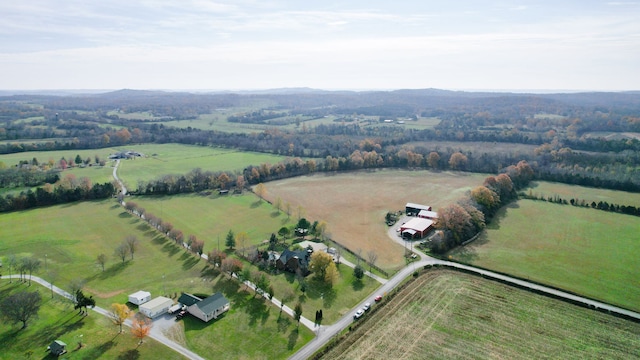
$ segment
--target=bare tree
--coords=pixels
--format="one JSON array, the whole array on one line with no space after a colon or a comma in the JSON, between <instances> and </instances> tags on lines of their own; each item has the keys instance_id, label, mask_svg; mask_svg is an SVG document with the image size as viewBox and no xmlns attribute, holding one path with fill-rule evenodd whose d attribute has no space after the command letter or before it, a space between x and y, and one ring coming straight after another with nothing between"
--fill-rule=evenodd
<instances>
[{"instance_id":1,"label":"bare tree","mask_svg":"<svg viewBox=\"0 0 640 360\"><path fill-rule=\"evenodd\" d=\"M75 296L78 292L80 290L85 286L86 280L85 280L81 278L76 278L72 280L71 281L68 286L69 291L73 298L74 303L76 301Z\"/></svg>"},{"instance_id":2,"label":"bare tree","mask_svg":"<svg viewBox=\"0 0 640 360\"><path fill-rule=\"evenodd\" d=\"M378 257L377 253L373 250L371 250L367 252L367 256L369 261L370 269L369 271L371 272L372 266L374 266L376 261Z\"/></svg>"},{"instance_id":3,"label":"bare tree","mask_svg":"<svg viewBox=\"0 0 640 360\"><path fill-rule=\"evenodd\" d=\"M124 244L126 244L128 251L131 256L131 259L135 258L134 257L134 253L136 250L138 246L138 240L136 236L134 235L130 235L125 238Z\"/></svg>"},{"instance_id":4,"label":"bare tree","mask_svg":"<svg viewBox=\"0 0 640 360\"><path fill-rule=\"evenodd\" d=\"M107 260L107 256L103 253L102 253L97 256L96 263L101 266L103 272L105 269L105 265Z\"/></svg>"},{"instance_id":5,"label":"bare tree","mask_svg":"<svg viewBox=\"0 0 640 360\"><path fill-rule=\"evenodd\" d=\"M123 263L125 262L127 257L129 254L129 248L127 244L125 243L121 243L115 250L115 254L117 258L121 259Z\"/></svg>"}]
</instances>

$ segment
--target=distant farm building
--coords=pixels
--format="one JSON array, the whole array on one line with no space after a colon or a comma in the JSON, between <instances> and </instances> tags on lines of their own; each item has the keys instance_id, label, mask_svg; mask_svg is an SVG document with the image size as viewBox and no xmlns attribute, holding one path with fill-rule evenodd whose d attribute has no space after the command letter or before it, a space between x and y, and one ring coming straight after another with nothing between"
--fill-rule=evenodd
<instances>
[{"instance_id":1,"label":"distant farm building","mask_svg":"<svg viewBox=\"0 0 640 360\"><path fill-rule=\"evenodd\" d=\"M427 219L434 220L438 219L438 213L433 211L422 210L418 213L417 217Z\"/></svg>"},{"instance_id":2,"label":"distant farm building","mask_svg":"<svg viewBox=\"0 0 640 360\"><path fill-rule=\"evenodd\" d=\"M425 237L428 232L433 229L434 221L429 219L421 218L416 217L410 220L401 226L400 230L402 237L412 239Z\"/></svg>"},{"instance_id":3,"label":"distant farm building","mask_svg":"<svg viewBox=\"0 0 640 360\"><path fill-rule=\"evenodd\" d=\"M115 160L116 159L131 159L136 157L140 157L144 156L144 154L134 151L121 151L123 152L118 152L109 156L109 159Z\"/></svg>"},{"instance_id":4,"label":"distant farm building","mask_svg":"<svg viewBox=\"0 0 640 360\"><path fill-rule=\"evenodd\" d=\"M407 215L412 216L417 215L420 211L424 210L427 211L431 211L432 207L430 206L412 203L407 203L405 207L405 211Z\"/></svg>"}]
</instances>

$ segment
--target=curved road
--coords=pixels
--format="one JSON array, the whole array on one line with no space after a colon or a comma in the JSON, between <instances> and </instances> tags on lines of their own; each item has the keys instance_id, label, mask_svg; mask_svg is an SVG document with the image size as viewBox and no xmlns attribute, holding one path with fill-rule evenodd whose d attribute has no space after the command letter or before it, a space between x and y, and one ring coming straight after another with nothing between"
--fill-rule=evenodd
<instances>
[{"instance_id":1,"label":"curved road","mask_svg":"<svg viewBox=\"0 0 640 360\"><path fill-rule=\"evenodd\" d=\"M370 295L334 324L327 326L323 326L316 330L317 336L289 358L293 360L300 360L309 358L330 340L353 322L353 313L356 309L360 308L367 302L374 303L374 297L391 291L416 270L426 266L434 265L445 266L460 269L486 277L532 290L586 305L592 308L601 309L635 319L640 321L640 313L631 311L548 287L526 281L489 271L453 262L435 259L413 248L414 252L420 255L421 259L405 267L374 292ZM396 234L395 226L390 228L389 233L390 238L406 247L410 245Z\"/></svg>"}]
</instances>

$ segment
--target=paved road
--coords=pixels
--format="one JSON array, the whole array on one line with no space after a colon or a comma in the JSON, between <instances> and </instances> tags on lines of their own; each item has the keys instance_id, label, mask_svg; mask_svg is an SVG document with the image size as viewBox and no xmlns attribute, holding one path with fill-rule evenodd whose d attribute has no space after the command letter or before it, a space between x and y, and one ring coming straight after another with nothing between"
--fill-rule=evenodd
<instances>
[{"instance_id":1,"label":"paved road","mask_svg":"<svg viewBox=\"0 0 640 360\"><path fill-rule=\"evenodd\" d=\"M204 360L202 357L167 338L162 332L163 327L159 325L156 330L154 325L151 330L149 337L169 347L189 359ZM73 296L64 290L36 276L32 276L31 279L34 282L46 287L48 290L58 294L72 301L73 300ZM92 310L104 316L109 317L109 311L100 307L96 306ZM11 278L15 279L19 279L19 275L5 275L0 277L3 279L7 279ZM133 325L130 319L125 322L126 326L130 327Z\"/></svg>"},{"instance_id":2,"label":"paved road","mask_svg":"<svg viewBox=\"0 0 640 360\"><path fill-rule=\"evenodd\" d=\"M489 278L498 280L561 298L584 304L589 307L603 310L640 320L640 313L631 311L597 301L574 295L569 293L497 273L453 262L439 260L429 256L414 248L413 251L422 258L408 265L390 279L387 283L382 285L376 292L370 295L335 323L329 326L323 326L316 331L316 337L289 358L293 360L307 359L341 331L349 326L353 321L353 313L367 302L375 304L374 299L376 295L381 295L391 291L416 270L429 265L437 265L460 269ZM389 229L389 237L400 244L408 247L407 243L395 232L395 226Z\"/></svg>"}]
</instances>

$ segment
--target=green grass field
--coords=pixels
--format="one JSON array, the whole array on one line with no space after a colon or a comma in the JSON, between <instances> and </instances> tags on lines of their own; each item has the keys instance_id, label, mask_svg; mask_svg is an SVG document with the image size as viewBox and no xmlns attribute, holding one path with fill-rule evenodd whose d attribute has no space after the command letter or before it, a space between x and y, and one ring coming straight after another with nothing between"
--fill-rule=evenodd
<instances>
[{"instance_id":1,"label":"green grass field","mask_svg":"<svg viewBox=\"0 0 640 360\"><path fill-rule=\"evenodd\" d=\"M602 201L610 204L639 206L640 202L640 193L635 193L620 191L585 187L560 183L544 182L532 182L531 186L523 191L524 192L546 198L555 196L556 195L568 201L573 198L584 200L589 203Z\"/></svg>"},{"instance_id":2,"label":"green grass field","mask_svg":"<svg viewBox=\"0 0 640 360\"><path fill-rule=\"evenodd\" d=\"M249 239L245 245L237 244L238 248L246 247L259 244L270 238L271 233L277 233L281 227L294 225L296 220L294 217L288 218L284 212L279 213L269 204L251 193L246 192L242 195L206 196L194 194L165 197L152 197L148 196L131 198L130 200L145 208L146 211L172 223L174 227L181 230L186 238L192 233L205 242L205 253L218 247L219 240L220 249L224 249L226 236L231 229L235 234L243 231L248 235Z\"/></svg>"},{"instance_id":3,"label":"green grass field","mask_svg":"<svg viewBox=\"0 0 640 360\"><path fill-rule=\"evenodd\" d=\"M7 280L0 280L0 299L12 293L23 290L40 292L43 302L37 318L30 320L26 329L21 329L21 324L12 325L5 322L0 322L0 359L4 359L55 358L47 355L47 347L54 340L60 340L66 343L68 353L62 357L66 359L94 359L98 358L119 359L184 359L179 354L150 338L146 338L143 344L138 346L138 340L132 336L129 329L124 326L123 333L119 335L119 328L112 323L105 317L94 312L90 311L88 317L80 316L70 302L56 295L52 299L48 289L34 283L30 287L15 280L12 284ZM78 340L82 340L83 348L78 348Z\"/></svg>"},{"instance_id":4,"label":"green grass field","mask_svg":"<svg viewBox=\"0 0 640 360\"><path fill-rule=\"evenodd\" d=\"M132 216L113 201L85 202L4 214L0 215L0 257L6 264L8 255L25 256L35 256L42 260L42 268L34 274L47 280L53 278L55 285L66 288L73 279L81 278L86 280L85 291L96 299L97 305L108 309L113 302L123 303L127 301L127 295L141 289L151 292L154 297L163 294L176 298L182 292L210 294L219 289L220 283L204 260L198 258L161 236L140 219ZM304 328L294 333L290 318L289 325L278 323L276 313L278 309L272 306L262 305L257 308L232 302L232 308L237 307L238 311L231 312L225 318L203 328L202 324L192 323L194 329L187 328L183 341L206 358L215 358L211 345L202 339L210 339L209 332L223 326L227 337L238 338L223 346L232 348L240 342L248 344L258 344L266 342L270 345L261 349L243 348L235 351L262 353L267 358L285 358L312 337L312 333ZM113 255L115 247L128 235L135 235L140 241L133 260L127 259L124 263ZM242 207L243 217L251 218L252 209L249 201L258 199L252 195L238 196L232 200L245 199L247 207ZM94 260L99 253L107 254L108 260L104 273ZM260 316L259 327L255 327L257 312ZM272 333L273 338L267 341L264 335ZM17 226L13 224L31 224L27 227ZM227 288L227 295L236 298ZM4 273L8 274L9 270L4 268ZM254 358L248 355L239 357Z\"/></svg>"},{"instance_id":5,"label":"green grass field","mask_svg":"<svg viewBox=\"0 0 640 360\"><path fill-rule=\"evenodd\" d=\"M478 240L464 247L454 250L451 255L453 259L526 278L637 311L640 310L640 282L638 276L640 269L637 259L640 248L638 237L640 218L590 209L530 200L520 200L501 210Z\"/></svg>"},{"instance_id":6,"label":"green grass field","mask_svg":"<svg viewBox=\"0 0 640 360\"><path fill-rule=\"evenodd\" d=\"M475 276L444 270L431 270L419 277L388 302L384 302L376 312L364 315L364 322L333 349L321 358L326 359L521 359L544 358L579 359L624 359L637 358L640 345L640 324L569 304Z\"/></svg>"},{"instance_id":7,"label":"green grass field","mask_svg":"<svg viewBox=\"0 0 640 360\"><path fill-rule=\"evenodd\" d=\"M263 163L269 163L273 164L283 161L286 157L268 154L247 152L229 149L173 144L163 144L161 145L141 145L126 148L144 153L147 157L131 160L121 161L118 175L125 183L128 188L137 188L139 181L148 181L169 174L185 174L198 167L204 171L239 171L250 165L259 165Z\"/></svg>"}]
</instances>

